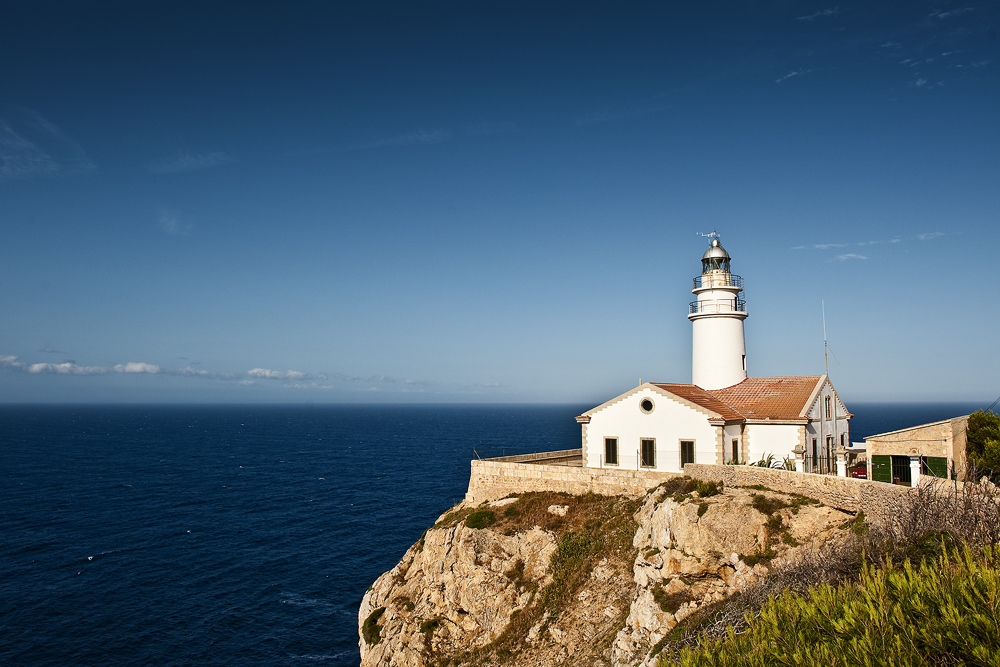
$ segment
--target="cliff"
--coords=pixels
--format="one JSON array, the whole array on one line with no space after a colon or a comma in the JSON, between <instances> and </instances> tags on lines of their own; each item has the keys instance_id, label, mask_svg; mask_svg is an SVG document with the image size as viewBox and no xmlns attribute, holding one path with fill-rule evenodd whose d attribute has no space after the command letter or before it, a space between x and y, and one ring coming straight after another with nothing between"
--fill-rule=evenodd
<instances>
[{"instance_id":1,"label":"cliff","mask_svg":"<svg viewBox=\"0 0 1000 667\"><path fill-rule=\"evenodd\" d=\"M800 497L758 489L728 488L677 478L641 496L623 497L530 493L473 507L461 503L439 519L391 570L380 577L364 596L359 614L362 666L482 665L654 665L657 645L675 626L697 610L734 594L806 550L841 536L851 515Z\"/></svg>"}]
</instances>

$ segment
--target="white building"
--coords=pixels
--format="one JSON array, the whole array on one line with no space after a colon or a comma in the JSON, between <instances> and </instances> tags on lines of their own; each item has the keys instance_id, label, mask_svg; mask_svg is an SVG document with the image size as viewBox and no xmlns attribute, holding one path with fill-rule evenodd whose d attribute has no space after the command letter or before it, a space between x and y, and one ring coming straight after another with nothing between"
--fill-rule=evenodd
<instances>
[{"instance_id":1,"label":"white building","mask_svg":"<svg viewBox=\"0 0 1000 667\"><path fill-rule=\"evenodd\" d=\"M693 324L692 384L645 383L577 417L582 426L583 466L596 468L649 469L678 472L688 463L756 462L771 457L779 464L787 458L799 471L846 474L843 450L848 444L850 415L827 376L747 377L743 322L747 317L742 278L730 272L730 257L713 234L711 246L702 259L702 274L694 279L695 301L690 304L688 317Z\"/></svg>"}]
</instances>

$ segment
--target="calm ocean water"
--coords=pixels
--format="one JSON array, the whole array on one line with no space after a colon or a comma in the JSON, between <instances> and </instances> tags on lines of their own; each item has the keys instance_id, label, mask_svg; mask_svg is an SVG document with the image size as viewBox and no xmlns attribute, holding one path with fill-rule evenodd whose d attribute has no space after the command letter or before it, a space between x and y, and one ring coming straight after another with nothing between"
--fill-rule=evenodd
<instances>
[{"instance_id":1,"label":"calm ocean water","mask_svg":"<svg viewBox=\"0 0 1000 667\"><path fill-rule=\"evenodd\" d=\"M579 427L572 417L589 406L162 406L0 406L0 665L297 665L321 661L329 665L358 665L356 612L361 597L374 578L389 569L437 516L464 495L474 448L483 456L579 447ZM964 414L985 406L949 404L919 405L853 404L852 438Z\"/></svg>"}]
</instances>

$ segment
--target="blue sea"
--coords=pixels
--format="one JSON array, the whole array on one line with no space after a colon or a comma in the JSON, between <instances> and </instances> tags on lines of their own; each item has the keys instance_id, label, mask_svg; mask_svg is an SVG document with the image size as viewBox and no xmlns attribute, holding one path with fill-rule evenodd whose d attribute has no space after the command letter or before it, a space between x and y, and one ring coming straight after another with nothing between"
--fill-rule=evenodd
<instances>
[{"instance_id":1,"label":"blue sea","mask_svg":"<svg viewBox=\"0 0 1000 667\"><path fill-rule=\"evenodd\" d=\"M395 562L437 516L464 496L471 458L579 447L580 431L572 417L593 406L0 406L0 665L301 665L319 662L333 666L358 664L357 610L366 588ZM917 405L853 404L852 438L964 414L985 406L950 404Z\"/></svg>"}]
</instances>

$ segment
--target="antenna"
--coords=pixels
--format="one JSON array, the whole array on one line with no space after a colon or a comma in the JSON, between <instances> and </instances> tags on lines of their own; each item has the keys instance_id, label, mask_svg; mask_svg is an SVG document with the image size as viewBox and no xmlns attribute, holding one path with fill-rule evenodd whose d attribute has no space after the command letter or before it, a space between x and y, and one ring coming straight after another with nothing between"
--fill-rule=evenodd
<instances>
[{"instance_id":1,"label":"antenna","mask_svg":"<svg viewBox=\"0 0 1000 667\"><path fill-rule=\"evenodd\" d=\"M712 232L706 233L697 232L696 234L703 237L718 239L720 236L715 229Z\"/></svg>"},{"instance_id":2,"label":"antenna","mask_svg":"<svg viewBox=\"0 0 1000 667\"><path fill-rule=\"evenodd\" d=\"M825 320L825 302L821 299L822 315L823 323L824 345L824 354L826 374L827 376L829 375L828 354L827 336Z\"/></svg>"}]
</instances>

